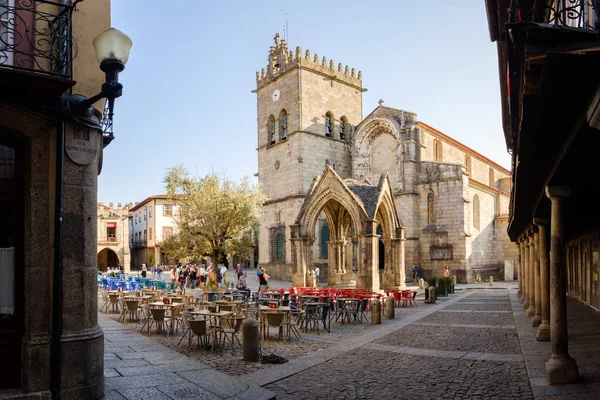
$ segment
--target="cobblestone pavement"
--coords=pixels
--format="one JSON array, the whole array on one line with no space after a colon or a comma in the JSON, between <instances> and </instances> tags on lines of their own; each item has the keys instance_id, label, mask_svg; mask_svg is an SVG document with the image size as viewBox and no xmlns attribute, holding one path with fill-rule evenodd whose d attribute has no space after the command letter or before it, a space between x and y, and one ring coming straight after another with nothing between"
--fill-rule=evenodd
<instances>
[{"instance_id":1,"label":"cobblestone pavement","mask_svg":"<svg viewBox=\"0 0 600 400\"><path fill-rule=\"evenodd\" d=\"M517 336L513 317L507 292L500 293L476 292L436 306L435 311L421 318L417 314L406 318L409 323L367 343L316 365L267 384L263 387L278 394L278 399L314 399L318 398L337 399L396 399L400 398L421 399L525 399L533 397ZM507 312L499 312L498 307L508 307Z\"/></svg>"},{"instance_id":2,"label":"cobblestone pavement","mask_svg":"<svg viewBox=\"0 0 600 400\"><path fill-rule=\"evenodd\" d=\"M198 349L194 342L188 349L187 339L178 344L183 334L181 329L173 335L139 332L141 322L116 323L119 314L103 314L102 318L111 333L106 341L105 372L110 398L174 398L188 390L201 392L202 398L224 398L235 392L262 397L274 392L278 399L312 399L317 398L340 399L380 399L489 398L522 399L533 398L519 344L509 298L506 290L465 291L439 300L435 306L418 302L418 307L396 308L394 320L382 319L382 325L332 323L330 332L301 332L302 339L284 343L276 339L262 341L263 354L273 353L289 360L287 364L273 365L242 362L240 349ZM170 388L150 380L150 375L168 373ZM222 386L217 383L231 378L237 387ZM252 385L262 385L264 392L253 392Z\"/></svg>"}]
</instances>

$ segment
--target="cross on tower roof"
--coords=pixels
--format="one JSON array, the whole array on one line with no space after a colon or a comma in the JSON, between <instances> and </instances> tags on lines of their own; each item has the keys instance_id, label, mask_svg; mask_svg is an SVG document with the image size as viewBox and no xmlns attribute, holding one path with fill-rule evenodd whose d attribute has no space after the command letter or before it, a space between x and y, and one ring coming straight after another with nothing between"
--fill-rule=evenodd
<instances>
[{"instance_id":1,"label":"cross on tower roof","mask_svg":"<svg viewBox=\"0 0 600 400\"><path fill-rule=\"evenodd\" d=\"M378 102L380 106L382 106L384 102L381 98Z\"/></svg>"}]
</instances>

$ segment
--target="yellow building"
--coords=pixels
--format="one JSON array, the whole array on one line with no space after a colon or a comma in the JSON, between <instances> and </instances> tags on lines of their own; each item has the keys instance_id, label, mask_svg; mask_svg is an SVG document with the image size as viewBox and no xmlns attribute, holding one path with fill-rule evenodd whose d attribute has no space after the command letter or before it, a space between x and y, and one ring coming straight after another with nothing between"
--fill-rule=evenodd
<instances>
[{"instance_id":1,"label":"yellow building","mask_svg":"<svg viewBox=\"0 0 600 400\"><path fill-rule=\"evenodd\" d=\"M110 28L110 0L78 1L44 1L4 0L0 3L0 274L0 398L48 398L51 391L66 399L89 399L102 397L104 389L103 367L104 339L97 319L96 238L97 175L101 172L103 147L110 141L98 127L104 102L96 102L93 115L80 119L65 116L64 99L70 94L80 94L89 98L99 92L105 78L97 63L93 40L100 33ZM60 209L57 194L62 191L62 219ZM60 143L65 140L64 152Z\"/></svg>"}]
</instances>

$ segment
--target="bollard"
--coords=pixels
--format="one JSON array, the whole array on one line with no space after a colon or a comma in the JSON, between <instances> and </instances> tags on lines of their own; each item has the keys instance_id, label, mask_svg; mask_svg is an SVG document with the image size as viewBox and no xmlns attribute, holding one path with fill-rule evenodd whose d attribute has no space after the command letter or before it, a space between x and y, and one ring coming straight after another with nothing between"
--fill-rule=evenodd
<instances>
[{"instance_id":1,"label":"bollard","mask_svg":"<svg viewBox=\"0 0 600 400\"><path fill-rule=\"evenodd\" d=\"M385 313L386 319L394 319L395 317L395 304L394 297L392 296L388 296L386 302L385 309Z\"/></svg>"},{"instance_id":2,"label":"bollard","mask_svg":"<svg viewBox=\"0 0 600 400\"><path fill-rule=\"evenodd\" d=\"M419 284L419 289L423 289L424 287L424 282L423 278L420 278L418 282Z\"/></svg>"},{"instance_id":3,"label":"bollard","mask_svg":"<svg viewBox=\"0 0 600 400\"><path fill-rule=\"evenodd\" d=\"M259 338L259 329L258 322L254 319L250 318L243 323L243 360L251 362L257 362L260 360L259 349L260 351Z\"/></svg>"},{"instance_id":4,"label":"bollard","mask_svg":"<svg viewBox=\"0 0 600 400\"><path fill-rule=\"evenodd\" d=\"M380 300L376 299L372 301L371 306L371 324L381 324L381 305Z\"/></svg>"},{"instance_id":5,"label":"bollard","mask_svg":"<svg viewBox=\"0 0 600 400\"><path fill-rule=\"evenodd\" d=\"M436 303L435 288L436 287L429 287L428 290L428 299L430 304L434 304Z\"/></svg>"},{"instance_id":6,"label":"bollard","mask_svg":"<svg viewBox=\"0 0 600 400\"><path fill-rule=\"evenodd\" d=\"M489 276L489 286L493 286L494 281L493 276Z\"/></svg>"}]
</instances>

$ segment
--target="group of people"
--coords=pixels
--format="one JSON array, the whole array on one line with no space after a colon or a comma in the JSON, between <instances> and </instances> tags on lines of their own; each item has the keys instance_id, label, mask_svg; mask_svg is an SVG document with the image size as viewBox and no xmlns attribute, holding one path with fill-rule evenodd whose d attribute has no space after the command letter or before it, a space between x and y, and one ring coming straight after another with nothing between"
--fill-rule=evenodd
<instances>
[{"instance_id":1,"label":"group of people","mask_svg":"<svg viewBox=\"0 0 600 400\"><path fill-rule=\"evenodd\" d=\"M415 265L414 264L412 271L411 271L413 283L414 281L415 283L419 280L420 276L420 272L417 266ZM450 277L450 273L448 265L444 266L444 270L443 277Z\"/></svg>"},{"instance_id":2,"label":"group of people","mask_svg":"<svg viewBox=\"0 0 600 400\"><path fill-rule=\"evenodd\" d=\"M102 273L103 278L107 278L109 277L113 278L117 278L121 275L124 275L124 268L123 264L121 264L116 268L108 267L107 270Z\"/></svg>"}]
</instances>

